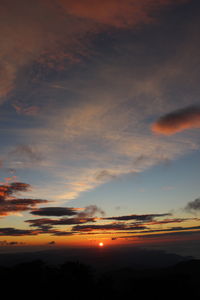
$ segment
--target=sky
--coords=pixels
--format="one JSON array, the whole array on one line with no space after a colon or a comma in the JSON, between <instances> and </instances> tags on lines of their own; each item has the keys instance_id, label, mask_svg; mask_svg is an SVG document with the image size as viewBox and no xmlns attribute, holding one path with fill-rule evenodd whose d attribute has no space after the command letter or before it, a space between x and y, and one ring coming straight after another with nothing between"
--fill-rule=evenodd
<instances>
[{"instance_id":1,"label":"sky","mask_svg":"<svg viewBox=\"0 0 200 300\"><path fill-rule=\"evenodd\" d=\"M200 239L200 195L199 191L200 139L200 59L199 55L200 5L198 0L100 0L13 0L0 0L0 138L1 142L0 163L0 247L47 245L95 245L102 241L108 245L163 243L181 241L190 243Z\"/></svg>"}]
</instances>

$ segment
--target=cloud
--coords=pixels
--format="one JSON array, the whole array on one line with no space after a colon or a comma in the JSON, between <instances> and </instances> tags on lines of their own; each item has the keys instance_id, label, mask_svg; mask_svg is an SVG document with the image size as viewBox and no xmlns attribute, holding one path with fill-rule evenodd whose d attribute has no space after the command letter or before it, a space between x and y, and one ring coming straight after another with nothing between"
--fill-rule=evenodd
<instances>
[{"instance_id":1,"label":"cloud","mask_svg":"<svg viewBox=\"0 0 200 300\"><path fill-rule=\"evenodd\" d=\"M30 226L37 227L42 227L46 225L54 226L57 225L66 225L81 224L89 222L94 222L97 220L94 218L68 218L54 219L46 218L42 218L40 219L36 219L28 220L24 221L30 224Z\"/></svg>"},{"instance_id":2,"label":"cloud","mask_svg":"<svg viewBox=\"0 0 200 300\"><path fill-rule=\"evenodd\" d=\"M188 203L185 208L186 211L195 212L200 211L200 198L199 198L195 199L195 200Z\"/></svg>"},{"instance_id":3,"label":"cloud","mask_svg":"<svg viewBox=\"0 0 200 300\"><path fill-rule=\"evenodd\" d=\"M175 236L182 235L189 235L198 233L200 229L200 226L195 226L191 227L174 227L169 229L161 230L150 230L149 233L153 232L153 234L151 234L137 235L138 238L148 238L161 237L166 238L164 237L175 235ZM157 233L155 232L160 232L167 232L165 233ZM127 235L126 239L128 237Z\"/></svg>"},{"instance_id":4,"label":"cloud","mask_svg":"<svg viewBox=\"0 0 200 300\"><path fill-rule=\"evenodd\" d=\"M200 226L192 226L190 227L174 227L165 229L145 230L140 232L139 233L142 233L142 235L137 233L139 232L135 231L136 232L132 232L128 235L124 236L114 237L110 238L113 240L124 239L134 239L138 238L143 239L154 239L159 238L159 241L161 241L161 237L163 239L167 237L174 236L176 237L188 235L190 236L195 234L199 234Z\"/></svg>"},{"instance_id":5,"label":"cloud","mask_svg":"<svg viewBox=\"0 0 200 300\"><path fill-rule=\"evenodd\" d=\"M198 226L194 227L185 228L185 227L159 228L151 227L150 229L148 226L162 225L167 224L176 223L180 223L191 220L196 221L200 220L196 218L169 218L160 220L156 220L167 216L171 216L171 213L153 214L136 215L132 214L132 215L119 216L104 218L103 217L97 218L95 217L97 213L104 215L105 213L98 207L94 205L86 206L84 210L80 212L78 212L82 209L66 208L67 209L60 207L53 207L48 210L48 208L44 208L44 215L50 215L59 212L60 216L64 213L72 212L76 217L55 219L48 218L32 219L24 221L32 227L37 227L37 232L42 234L47 233L49 234L62 236L63 235L68 235L73 232L77 234L88 233L104 231L104 233L108 233L110 231L121 231L133 233L137 233L141 232L145 234L148 233L153 233L175 231L187 230L192 229L198 229ZM116 222L105 224L84 224L87 223L94 223L102 220L106 220L125 221L123 222ZM62 226L65 225L70 226L70 231L65 232L55 229L54 230L54 226ZM41 208L41 214L43 214L43 208ZM130 221L136 221L131 223ZM72 227L71 225L76 225ZM38 211L40 212L40 208Z\"/></svg>"},{"instance_id":6,"label":"cloud","mask_svg":"<svg viewBox=\"0 0 200 300\"><path fill-rule=\"evenodd\" d=\"M2 185L0 185L0 216L7 216L7 215L19 213L25 211L32 210L36 205L46 203L49 201L41 199L23 198L16 198L16 194L20 192L25 192L30 190L31 186L28 184L20 182L13 182L13 183Z\"/></svg>"},{"instance_id":7,"label":"cloud","mask_svg":"<svg viewBox=\"0 0 200 300\"><path fill-rule=\"evenodd\" d=\"M138 71L131 67L124 68L121 56L114 55L114 60L117 64L102 62L102 71L98 65L92 65L93 72L91 76L91 68L87 66L87 76L78 73L78 78L64 79L61 83L75 98L76 104L68 107L67 92L62 95L63 103L59 109L56 103L49 111L47 105L44 123L33 129L28 128L23 130L24 137L41 147L48 145L45 153L48 160L43 170L55 179L56 183L51 189L54 199L67 201L77 198L83 193L93 189L107 181L112 180L111 176L121 177L126 174L136 174L162 161L168 162L186 154L190 151L198 148L198 139L182 136L177 139L166 139L161 136L149 135L149 120L154 114L161 115L167 111L171 111L180 106L180 103L173 103L167 98L168 92L163 88L163 84L172 84L168 68L166 78L162 78L161 74L166 74L166 66L169 60L164 60L159 66L155 66L153 74L147 75L142 73L143 78L135 80L134 75ZM144 92L142 84L150 80L151 76L155 77L151 82L153 86L151 91ZM162 94L159 98L152 92L162 88ZM149 73L150 67L140 67ZM190 99L186 98L187 102L181 105L187 105ZM147 101L149 96L153 102ZM139 54L136 60L140 61ZM141 81L140 89L137 87ZM49 119L46 117L50 113ZM164 71L160 72L165 66Z\"/></svg>"},{"instance_id":8,"label":"cloud","mask_svg":"<svg viewBox=\"0 0 200 300\"><path fill-rule=\"evenodd\" d=\"M57 243L54 241L52 241L47 244L51 245L55 245Z\"/></svg>"},{"instance_id":9,"label":"cloud","mask_svg":"<svg viewBox=\"0 0 200 300\"><path fill-rule=\"evenodd\" d=\"M49 229L42 228L35 230L17 229L18 228L8 227L3 227L5 228L0 228L0 236L33 236L41 234L46 234L56 236L70 236L74 234L74 232L68 231L52 230L54 229L48 228ZM20 242L14 242L0 241L0 246L19 245L23 245L26 243ZM55 241L53 241L49 243L47 243L51 245L55 244Z\"/></svg>"},{"instance_id":10,"label":"cloud","mask_svg":"<svg viewBox=\"0 0 200 300\"><path fill-rule=\"evenodd\" d=\"M112 99L113 95L108 92L105 98L100 101L96 96L92 94L96 101L95 103L77 103L76 107L65 109L55 119L52 123L56 124L54 132L59 134L53 138L58 139L58 144L60 139L64 140L68 147L68 155L66 159L66 153L60 153L68 167L68 171L63 176L66 181L66 191L56 195L57 200L70 200L78 198L81 193L94 189L101 184L130 173L137 174L153 165L172 160L190 150L195 144L188 141L162 140L155 136L150 136L139 126L144 126L141 119L149 117L142 114L136 102L132 108L120 103L117 94L115 99ZM102 92L97 90L96 93L101 95ZM43 135L41 130L40 136L41 140ZM72 160L77 162L72 165ZM110 102L105 101L108 97ZM129 97L125 94L124 98ZM137 160L138 156L142 158Z\"/></svg>"},{"instance_id":11,"label":"cloud","mask_svg":"<svg viewBox=\"0 0 200 300\"><path fill-rule=\"evenodd\" d=\"M153 12L162 7L173 2L178 3L183 2L178 0L177 1L165 0L139 0L141 1L133 0L126 0L122 1L118 0L104 0L100 1L96 0L84 0L86 1L79 0L75 1L71 0L59 0L61 4L65 8L67 12L78 17L85 18L93 21L100 24L112 26L119 28L124 28L131 27L146 23L151 23L153 20Z\"/></svg>"},{"instance_id":12,"label":"cloud","mask_svg":"<svg viewBox=\"0 0 200 300\"><path fill-rule=\"evenodd\" d=\"M17 214L21 212L28 211L32 210L36 205L43 204L48 202L47 200L37 199L17 199L13 200L9 200L1 202L0 203L0 216L3 217L13 214Z\"/></svg>"},{"instance_id":13,"label":"cloud","mask_svg":"<svg viewBox=\"0 0 200 300\"><path fill-rule=\"evenodd\" d=\"M69 236L74 235L74 232L64 231L56 231L56 230L52 232L52 235L57 236Z\"/></svg>"},{"instance_id":14,"label":"cloud","mask_svg":"<svg viewBox=\"0 0 200 300\"><path fill-rule=\"evenodd\" d=\"M123 230L143 230L147 228L147 227L141 225L130 226L123 223L112 223L112 224L94 225L78 225L73 227L74 232L75 231L80 231L80 232L84 231L85 232L96 231L100 230L101 231L116 230L114 231Z\"/></svg>"},{"instance_id":15,"label":"cloud","mask_svg":"<svg viewBox=\"0 0 200 300\"><path fill-rule=\"evenodd\" d=\"M35 210L31 211L31 214L35 215L46 216L69 216L76 215L79 209L75 208L67 207L45 207Z\"/></svg>"},{"instance_id":16,"label":"cloud","mask_svg":"<svg viewBox=\"0 0 200 300\"><path fill-rule=\"evenodd\" d=\"M0 241L0 246L12 246L21 245L25 245L25 243L23 242L13 241L9 242L5 240L4 241Z\"/></svg>"},{"instance_id":17,"label":"cloud","mask_svg":"<svg viewBox=\"0 0 200 300\"><path fill-rule=\"evenodd\" d=\"M95 205L88 205L90 206L86 206L83 211L77 214L78 217L81 218L90 218L96 216L96 214L105 215L105 213L102 209Z\"/></svg>"},{"instance_id":18,"label":"cloud","mask_svg":"<svg viewBox=\"0 0 200 300\"><path fill-rule=\"evenodd\" d=\"M125 221L134 220L144 222L149 221L147 222L154 220L152 219L165 216L169 216L172 214L168 213L164 213L166 214L154 214L138 215L134 215L120 216L105 218L103 219L108 220L118 220Z\"/></svg>"},{"instance_id":19,"label":"cloud","mask_svg":"<svg viewBox=\"0 0 200 300\"><path fill-rule=\"evenodd\" d=\"M18 182L14 182L6 185L0 185L0 200L4 200L8 197L11 196L16 193L21 192L25 192L29 190L30 190L31 186L29 184Z\"/></svg>"},{"instance_id":20,"label":"cloud","mask_svg":"<svg viewBox=\"0 0 200 300\"><path fill-rule=\"evenodd\" d=\"M89 219L93 217L97 214L105 215L105 213L102 209L95 205L90 205L83 208L63 207L43 207L36 210L32 210L31 213L31 214L35 215L46 216L71 216L75 215L77 217L75 218L78 222L78 219Z\"/></svg>"},{"instance_id":21,"label":"cloud","mask_svg":"<svg viewBox=\"0 0 200 300\"><path fill-rule=\"evenodd\" d=\"M18 236L31 235L35 235L38 233L31 230L18 229L10 227L9 227L7 228L0 228L0 236Z\"/></svg>"},{"instance_id":22,"label":"cloud","mask_svg":"<svg viewBox=\"0 0 200 300\"><path fill-rule=\"evenodd\" d=\"M97 173L95 177L96 180L101 182L104 181L108 181L114 179L118 178L117 177L117 175L111 173L111 172L107 170L103 170L98 172Z\"/></svg>"},{"instance_id":23,"label":"cloud","mask_svg":"<svg viewBox=\"0 0 200 300\"><path fill-rule=\"evenodd\" d=\"M36 116L39 112L39 107L37 106L30 106L26 104L27 105L22 104L18 102L19 103L14 103L13 106L17 113L23 115L32 116Z\"/></svg>"},{"instance_id":24,"label":"cloud","mask_svg":"<svg viewBox=\"0 0 200 300\"><path fill-rule=\"evenodd\" d=\"M25 161L27 160L33 162L37 162L42 160L42 156L41 155L38 151L34 146L26 145L17 145L14 149L9 152L8 156L9 156L13 157L17 159L21 159L20 158Z\"/></svg>"},{"instance_id":25,"label":"cloud","mask_svg":"<svg viewBox=\"0 0 200 300\"><path fill-rule=\"evenodd\" d=\"M40 0L31 0L28 2L25 0L14 1L10 0L2 0L0 10L0 43L2 46L0 52L0 100L2 104L7 97L19 83L21 79L21 74L26 71L30 65L38 64L34 80L43 76L40 67L45 65L46 68L63 70L70 62L75 63L80 61L80 56L88 56L90 36L103 31L111 26L117 28L126 28L135 27L139 25L153 22L157 17L159 9L169 4L177 4L182 2L182 0L142 0L138 2L137 0L104 0L100 1L96 0L79 0L75 1L71 0L48 0L44 1ZM38 113L38 106L21 107L15 106L18 113L29 115L34 115ZM152 15L155 11L155 16Z\"/></svg>"},{"instance_id":26,"label":"cloud","mask_svg":"<svg viewBox=\"0 0 200 300\"><path fill-rule=\"evenodd\" d=\"M155 234L153 233L159 233L159 235L165 234L167 232L177 232L188 231L199 230L200 228L200 226L195 226L185 227L177 226L175 227L168 228L156 229L150 229L141 231L140 233L144 234L144 236L148 236L149 232L151 235L151 233ZM134 236L139 236L138 233L138 231L134 231L130 233L135 233L136 235Z\"/></svg>"},{"instance_id":27,"label":"cloud","mask_svg":"<svg viewBox=\"0 0 200 300\"><path fill-rule=\"evenodd\" d=\"M0 103L4 101L3 100L9 93L13 88L14 86L14 81L16 76L16 72L15 67L14 68L11 64L10 66L9 63L1 62L0 80L1 85L0 90L0 97L1 101Z\"/></svg>"},{"instance_id":28,"label":"cloud","mask_svg":"<svg viewBox=\"0 0 200 300\"><path fill-rule=\"evenodd\" d=\"M188 218L173 218L175 219L171 219L157 220L155 222L155 220L148 223L148 225L160 225L165 224L176 223L180 223L190 220L194 220L196 219Z\"/></svg>"},{"instance_id":29,"label":"cloud","mask_svg":"<svg viewBox=\"0 0 200 300\"><path fill-rule=\"evenodd\" d=\"M2 46L0 50L0 99L1 103L5 101L6 97L19 83L22 71L26 72L29 66L35 64L45 65L48 68L55 68L63 66L63 60L73 60L73 56L79 52L80 44L80 36L87 33L87 23L64 14L58 5L57 0L54 1L30 0L29 3L25 0L14 1L10 0L2 0L0 6L0 42ZM26 114L31 114L36 111L33 106L31 109L27 108L17 110ZM39 67L37 69L34 80L41 76ZM27 77L23 77L25 82Z\"/></svg>"},{"instance_id":30,"label":"cloud","mask_svg":"<svg viewBox=\"0 0 200 300\"><path fill-rule=\"evenodd\" d=\"M183 108L167 114L162 117L152 125L152 130L153 132L162 134L166 135L170 135L183 131L187 129L198 128L200 128L200 107L191 106L189 107Z\"/></svg>"},{"instance_id":31,"label":"cloud","mask_svg":"<svg viewBox=\"0 0 200 300\"><path fill-rule=\"evenodd\" d=\"M38 227L38 230L42 233L51 233L57 235L66 235L68 234L52 229L54 227L52 226L67 225L81 224L93 222L93 223L97 221L96 215L99 214L103 215L106 213L96 205L89 205L84 208L60 207L45 207L30 211L32 212L30 213L34 215L49 216L73 216L75 217L67 218L62 218L58 219L46 218L34 219L26 220L25 222L30 224L31 227Z\"/></svg>"},{"instance_id":32,"label":"cloud","mask_svg":"<svg viewBox=\"0 0 200 300\"><path fill-rule=\"evenodd\" d=\"M160 152L172 159L191 149L188 141L175 142L169 143L151 138L146 134L144 120L148 120L150 114L147 102L160 114L160 105L165 112L166 108L159 98L159 105L146 100L143 85L148 86L147 95L151 97L155 95L155 91L160 90L160 83L154 74L158 73L155 66L150 78L139 79L141 71L132 67L134 62L130 60L130 69L135 70L130 72L129 68L121 70L122 64L120 56L113 56L113 60L105 55L107 61L116 62L112 66L107 64L103 61L104 53L98 62L102 67L102 71L93 64L94 72L97 76L92 75L80 76L79 71L72 72L72 78L59 83L69 89L76 104L72 107L67 107L70 96L66 94L56 103L65 104L61 107L62 115L57 107L51 109L52 97L57 99L61 96L50 95L51 100L44 104L46 110L43 119L38 122L33 131L29 127L22 129L17 136L23 137L41 147L45 144L49 148L46 153L49 165L42 171L58 180L55 184L46 188L46 196L50 189L55 195L57 190L64 200L77 198L81 193L95 188L100 184L117 176L134 172L139 172L152 165L158 163ZM14 28L22 7L22 24L18 24L17 31L17 37L21 39L22 43L26 41L24 49L12 50L17 48L12 45L9 49L18 54L17 59L12 52L14 62L24 55L22 63L16 65L17 77L21 74L18 70L29 68L33 61L32 70L38 72L37 68L41 67L46 72L44 64L49 66L55 64L59 58L56 49L63 45L63 41L67 42L63 49L70 54L74 50L82 48L82 43L88 44L89 33L95 33L103 26L126 27L134 26L134 18L130 18L125 25L125 10L119 10L119 5L113 5L114 1L109 1L97 4L96 11L93 15L80 17L76 4L80 5L80 1L74 3L65 1L66 14L62 14L67 21L56 16L60 15L56 9L47 8L45 12L43 5L40 13L40 1L24 2L20 0L18 4L21 8L15 8L15 2L13 12L15 18L11 26ZM139 49L136 42L132 48L127 51L127 44L123 44L123 49L119 49L125 58L131 51L131 57L135 57L135 52L132 53L134 46L139 54L143 44L139 43ZM106 10L109 14L109 19L102 20L102 15L96 16L102 9L103 5L107 7L111 6L110 11ZM137 1L140 11L145 10L145 1ZM34 44L28 52L29 37L34 37ZM128 10L130 6L128 1L121 2L123 7L127 6ZM49 78L56 78L50 74L45 80L45 85ZM147 74L152 67L147 68L142 66ZM41 20L38 16L51 16ZM138 15L137 24L143 24L144 20L139 23L139 13ZM123 16L117 21L118 12ZM161 64L162 73L166 74L165 70ZM141 83L142 89L137 88L137 84ZM84 5L90 9L87 0ZM10 40L14 40L12 35L8 34ZM136 56L135 60L139 62L140 57ZM76 81L73 77L74 72L77 76ZM90 67L86 64L86 73ZM10 8L13 1L8 1ZM23 71L21 76L26 80ZM138 73L137 80L133 78ZM49 54L50 52L52 56L52 63ZM124 102L120 107L119 101ZM97 30L95 22L99 24ZM41 102L41 93L38 98ZM47 119L49 111L51 116ZM34 31L27 34L28 30ZM62 78L62 74L56 77ZM22 106L25 110L28 106ZM116 6L117 12L113 11ZM27 19L23 20L25 14ZM129 104L125 102L130 99ZM13 11L9 9L9 14ZM24 34L28 36L26 40ZM40 40L40 35L44 38ZM151 3L159 3L155 1ZM159 82L156 86L155 82Z\"/></svg>"}]
</instances>

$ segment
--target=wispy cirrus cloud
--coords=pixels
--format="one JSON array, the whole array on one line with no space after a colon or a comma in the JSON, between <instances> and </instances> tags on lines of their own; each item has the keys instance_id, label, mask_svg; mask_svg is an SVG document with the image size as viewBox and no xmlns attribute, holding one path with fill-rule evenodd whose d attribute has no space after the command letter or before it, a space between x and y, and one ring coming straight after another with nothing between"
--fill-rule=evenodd
<instances>
[{"instance_id":1,"label":"wispy cirrus cloud","mask_svg":"<svg viewBox=\"0 0 200 300\"><path fill-rule=\"evenodd\" d=\"M43 161L35 161L32 167L43 172L48 172L48 176L54 176L55 183L52 196L61 201L76 199L83 193L89 191L110 180L115 180L126 174L136 174L158 163L172 160L183 154L198 147L198 143L186 138L166 140L161 136L149 136L149 122L154 114L160 115L166 111L178 107L165 98L168 91L163 88L165 82L175 81L176 75L180 71L173 61L170 66L165 61L159 66L153 63L141 70L133 60L139 61L141 57L136 55L142 45L126 45L121 47L117 51L122 52L121 56L113 52L113 59L105 61L102 56L97 64L92 66L92 72L86 68L85 76L76 75L73 79L73 71L70 79L63 79L52 87L64 86L64 92L52 94L48 92L48 97L62 100L55 103L51 100L44 103L45 107L40 116L37 116L39 121L34 128L28 127L20 130L20 138L25 139L28 145L35 144L43 156ZM84 40L85 32L95 34L96 23L109 27L124 26L120 24L106 25L107 20L101 20L102 16L99 17L99 21L92 19L92 15L80 17L78 10L85 3L71 3L67 1L63 1L65 7L64 18L56 23L64 40L68 43L65 50L77 48L82 49L82 43L89 43L90 37ZM120 5L133 9L138 6L140 12L144 9L147 14L152 14L152 10L147 7L151 2L143 1L139 4L134 1L117 5L115 10L113 0L97 4L95 15L105 6L111 7L109 12L111 19L116 20ZM64 38L62 27L70 28L64 25L68 18L74 25L83 22L80 36L78 26L70 26L71 33ZM10 159L8 168L29 168L31 165L21 160L17 161ZM169 1L151 1L155 4L155 8ZM49 9L55 18L51 4L45 13L50 14ZM54 12L59 14L62 8L54 8ZM89 2L85 2L86 10L90 9ZM125 19L125 12L122 12L122 24ZM52 42L53 45L61 46L62 43ZM130 68L124 61L128 59L130 63ZM24 108L31 106L35 103L29 103ZM126 27L135 26L129 22ZM126 46L131 48L124 53ZM52 59L56 59L56 55L52 55ZM54 33L55 28L48 32ZM49 28L47 23L43 28ZM48 187L41 186L48 191ZM73 98L75 105L71 104ZM61 35L56 35L59 40ZM28 6L24 6L25 11ZM18 133L16 128L16 137Z\"/></svg>"},{"instance_id":2,"label":"wispy cirrus cloud","mask_svg":"<svg viewBox=\"0 0 200 300\"><path fill-rule=\"evenodd\" d=\"M18 145L8 153L8 157L13 157L11 158L18 160L16 159L21 159L22 161L37 162L41 161L42 160L42 156L40 152L32 145L33 146L27 145Z\"/></svg>"},{"instance_id":3,"label":"wispy cirrus cloud","mask_svg":"<svg viewBox=\"0 0 200 300\"><path fill-rule=\"evenodd\" d=\"M0 79L0 97L1 103L4 102L9 93L18 85L21 71L36 62L50 69L55 69L64 70L67 62L77 63L80 59L80 55L84 56L88 54L90 36L103 31L111 26L117 28L135 27L141 24L151 23L157 17L152 14L169 4L179 4L183 0L144 0L139 2L135 0L116 1L112 0L104 1L93 1L89 0L85 1L57 0L50 1L32 0L28 3L24 0L15 1L7 0L2 0L0 6L0 41L2 46L0 52L0 62L1 66ZM38 112L35 106L27 108L16 106L17 112L32 115ZM41 76L39 67L34 79Z\"/></svg>"},{"instance_id":4,"label":"wispy cirrus cloud","mask_svg":"<svg viewBox=\"0 0 200 300\"><path fill-rule=\"evenodd\" d=\"M83 18L89 19L101 24L106 25L113 26L119 28L125 28L139 25L145 23L151 23L154 19L153 12L162 7L174 3L181 3L181 0L174 1L168 0L143 0L138 2L137 0L124 0L123 2L119 0L105 0L101 1L95 0L89 0L83 1L79 0L75 2L72 0L59 0L62 6L66 9L67 13Z\"/></svg>"},{"instance_id":5,"label":"wispy cirrus cloud","mask_svg":"<svg viewBox=\"0 0 200 300\"><path fill-rule=\"evenodd\" d=\"M40 64L45 64L47 68L57 68L57 66L62 64L65 59L72 60L74 52L79 52L80 42L79 42L81 34L87 34L88 23L78 20L74 20L73 17L66 17L60 9L57 1L43 1L39 0L27 2L23 0L17 1L6 1L2 0L0 6L1 6L0 13L0 39L2 46L0 52L0 62L1 66L0 81L1 85L0 92L0 96L1 102L5 101L6 97L18 83L20 76L20 72L28 66L36 62ZM25 109L25 113L30 113L30 110ZM69 29L69 24L72 24ZM35 77L37 78L38 74Z\"/></svg>"}]
</instances>

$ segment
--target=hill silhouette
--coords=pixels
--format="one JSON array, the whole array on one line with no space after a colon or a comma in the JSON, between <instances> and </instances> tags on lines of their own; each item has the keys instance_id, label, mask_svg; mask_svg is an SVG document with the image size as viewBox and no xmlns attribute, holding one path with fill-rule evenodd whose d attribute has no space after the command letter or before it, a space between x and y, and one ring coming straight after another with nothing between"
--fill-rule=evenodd
<instances>
[{"instance_id":1,"label":"hill silhouette","mask_svg":"<svg viewBox=\"0 0 200 300\"><path fill-rule=\"evenodd\" d=\"M190 259L184 258L172 265L172 260L163 266L154 265L155 259L151 263L141 265L137 264L133 265L130 260L130 266L120 264L120 259L118 265L115 260L115 265L111 264L107 267L97 268L93 264L91 265L73 259L60 263L51 263L46 260L36 259L32 258L33 260L10 264L9 266L5 264L0 267L1 292L5 294L7 299L12 299L16 297L21 299L36 298L49 300L54 299L62 300L67 299L77 300L82 298L102 300L111 299L121 299L125 297L138 298L142 299L148 297L152 297L155 299L168 299L173 296L179 299L181 297L193 297L198 298L200 295L199 285L200 275L200 260ZM140 256L144 258L144 253L148 256L147 260L153 257L152 253L141 251ZM154 251L154 257L159 256L156 250ZM140 253L135 254L135 259L138 259ZM53 251L54 255L60 251Z\"/></svg>"},{"instance_id":2,"label":"hill silhouette","mask_svg":"<svg viewBox=\"0 0 200 300\"><path fill-rule=\"evenodd\" d=\"M199 286L200 274L200 260L194 260L183 262L167 268L149 269L119 268L114 270L97 272L90 266L77 262L65 262L64 264L55 266L49 265L40 260L24 263L9 267L0 267L1 292L6 294L7 299L18 297L21 299L35 298L44 299L79 299L83 298L100 300L107 299L120 299L123 297L141 298L152 297L155 299L169 299L169 297L196 297L200 296Z\"/></svg>"},{"instance_id":3,"label":"hill silhouette","mask_svg":"<svg viewBox=\"0 0 200 300\"><path fill-rule=\"evenodd\" d=\"M173 265L180 262L185 261L192 259L192 256L182 256L177 254L171 253L167 253L162 250L151 250L143 248L135 247L111 247L95 248L97 247L88 248L59 248L34 252L12 253L0 254L0 265L9 266L19 263L29 262L33 260L41 260L49 264L61 264L67 261L79 261L82 263L90 265L97 269L112 269L122 267L132 267L140 269L143 268L154 268L165 267Z\"/></svg>"}]
</instances>

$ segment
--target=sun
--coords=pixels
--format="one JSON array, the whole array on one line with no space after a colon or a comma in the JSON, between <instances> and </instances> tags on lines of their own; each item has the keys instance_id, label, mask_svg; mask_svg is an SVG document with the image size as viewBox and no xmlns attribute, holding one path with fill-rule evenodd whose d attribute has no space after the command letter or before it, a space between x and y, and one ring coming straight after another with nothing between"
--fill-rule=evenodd
<instances>
[{"instance_id":1,"label":"sun","mask_svg":"<svg viewBox=\"0 0 200 300\"><path fill-rule=\"evenodd\" d=\"M103 247L104 245L103 241L102 243L101 241L99 244L99 247Z\"/></svg>"}]
</instances>

